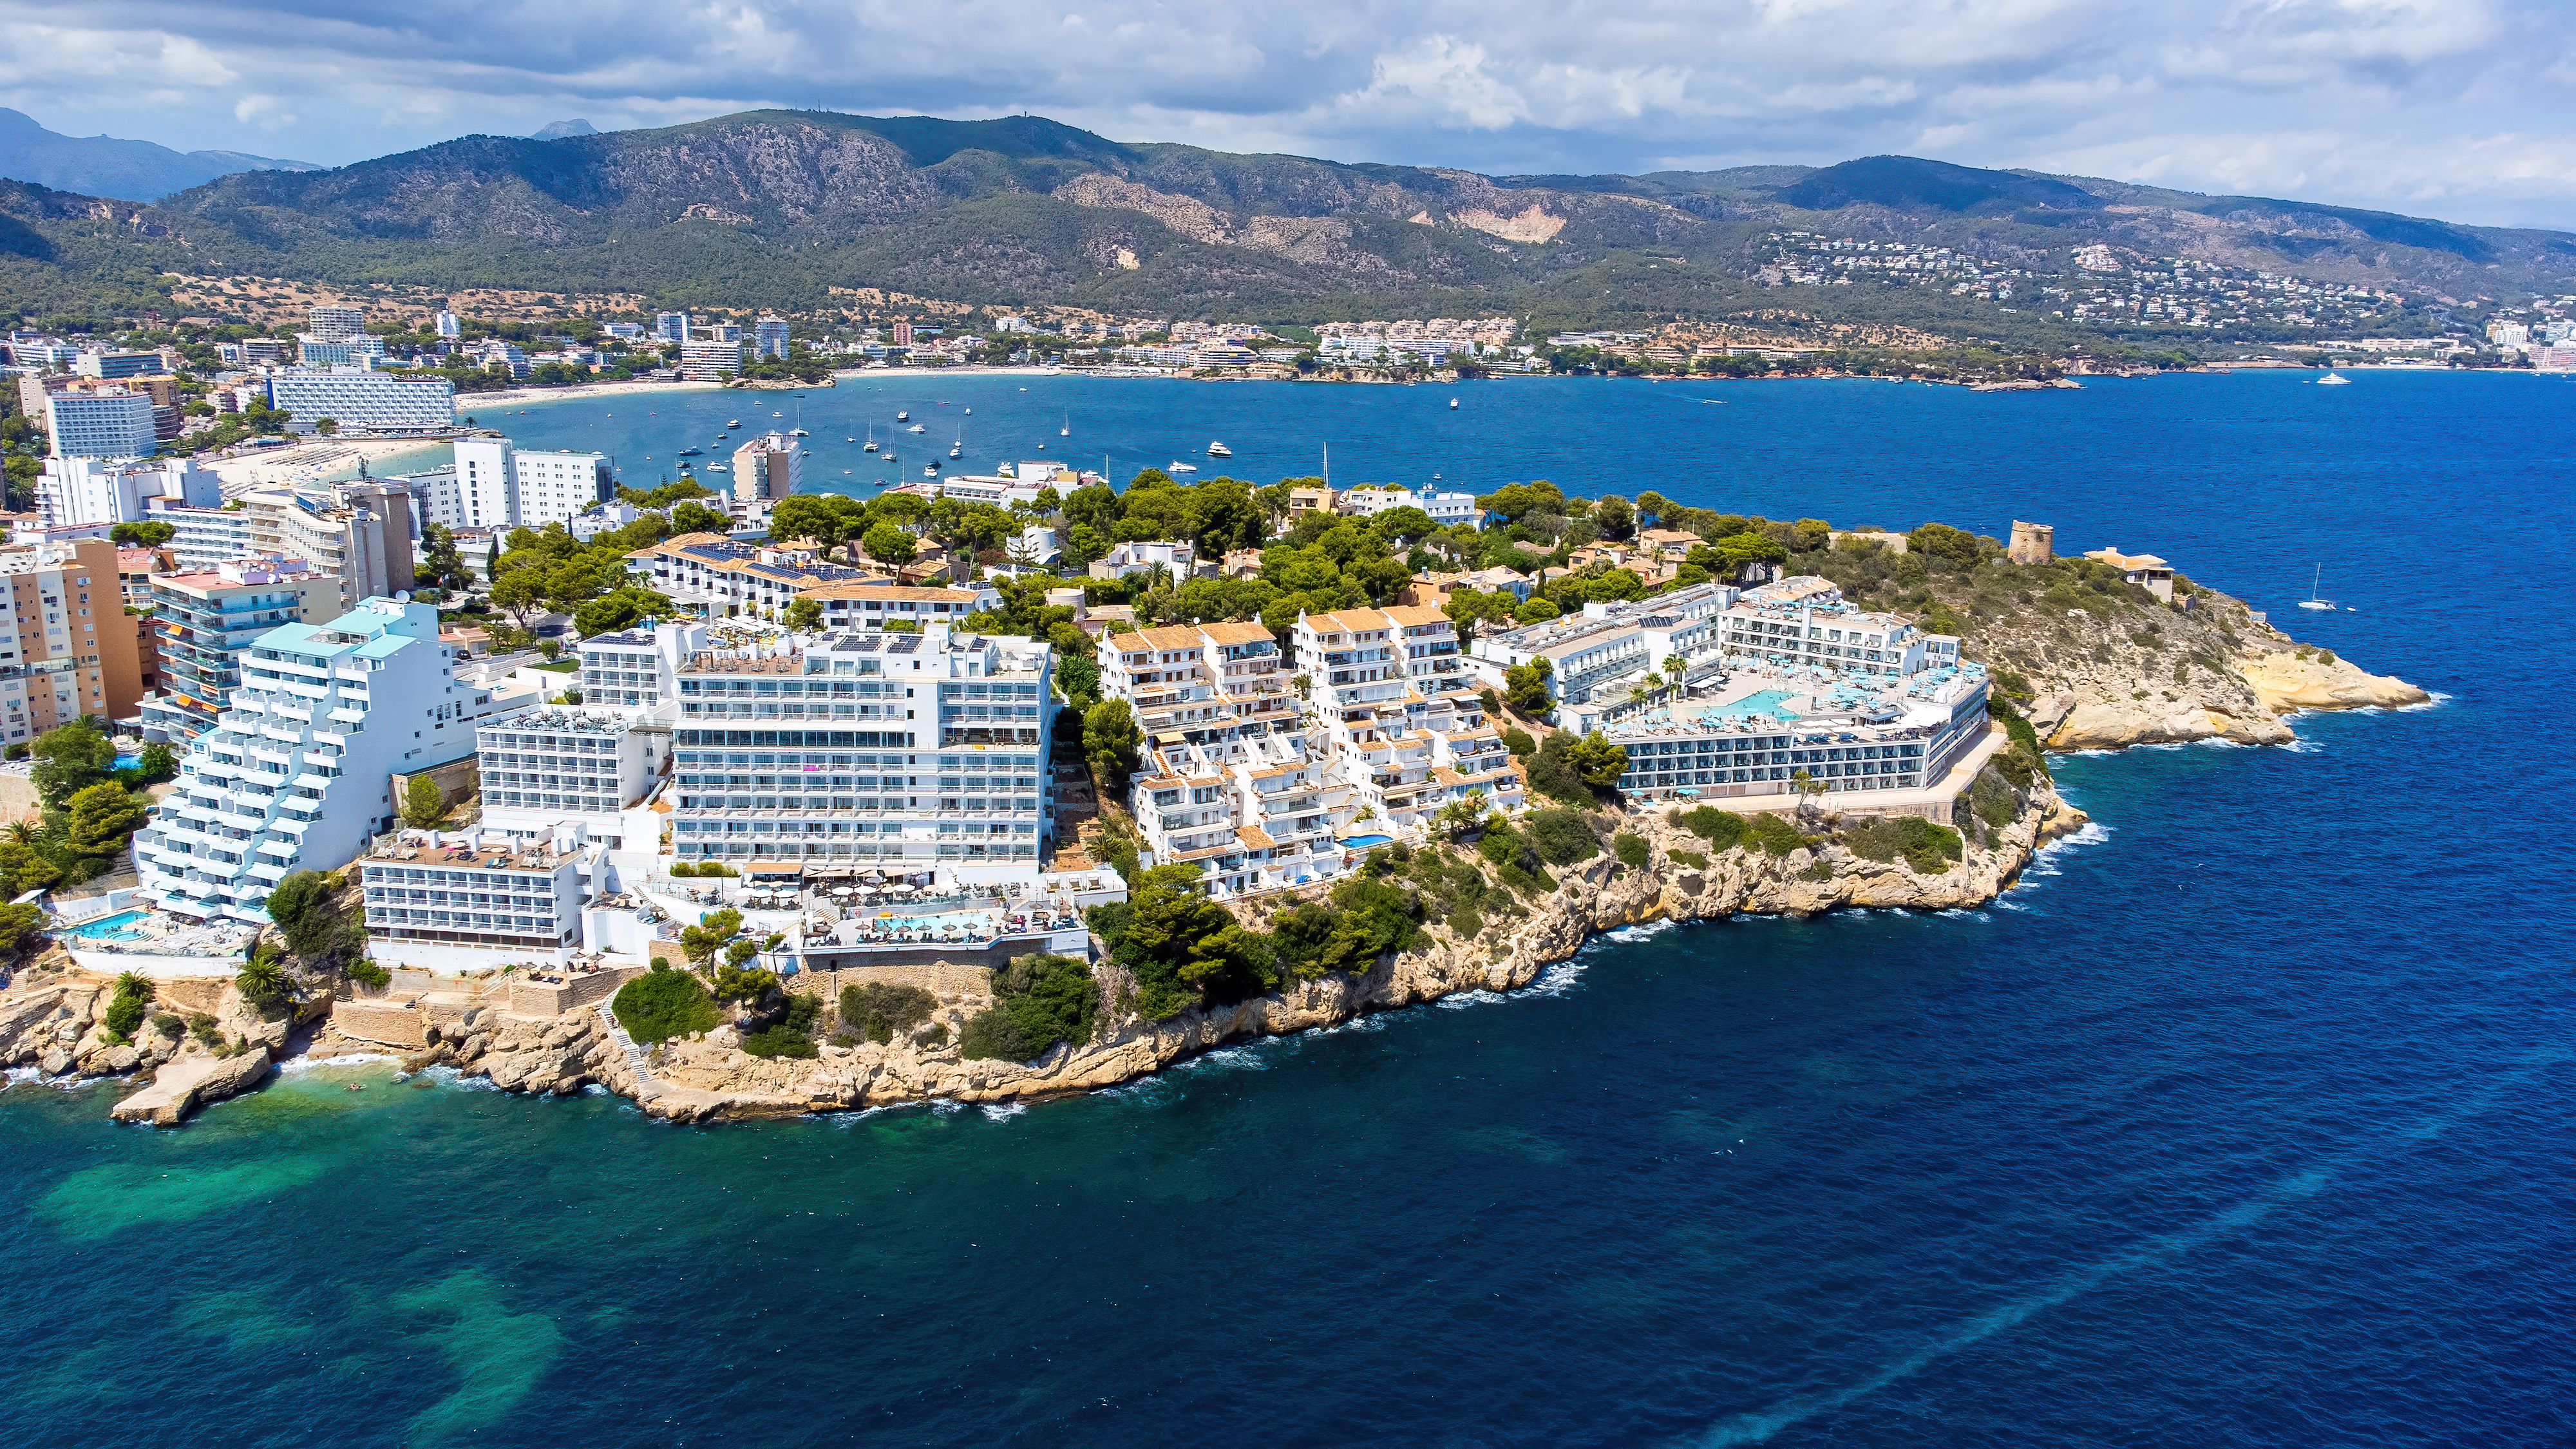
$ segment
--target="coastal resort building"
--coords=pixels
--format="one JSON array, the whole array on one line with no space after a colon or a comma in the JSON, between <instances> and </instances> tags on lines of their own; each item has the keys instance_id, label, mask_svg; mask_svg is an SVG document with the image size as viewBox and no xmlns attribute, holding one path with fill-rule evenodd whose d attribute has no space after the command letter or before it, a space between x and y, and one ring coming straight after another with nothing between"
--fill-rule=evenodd
<instances>
[{"instance_id":1,"label":"coastal resort building","mask_svg":"<svg viewBox=\"0 0 2576 1449\"><path fill-rule=\"evenodd\" d=\"M1021 637L976 635L935 620L916 633L879 630L750 639L696 653L679 668L671 819L675 854L680 861L935 872L945 880L983 882L1034 879L1050 828L1045 777L1055 711L1050 646Z\"/></svg>"},{"instance_id":2,"label":"coastal resort building","mask_svg":"<svg viewBox=\"0 0 2576 1449\"><path fill-rule=\"evenodd\" d=\"M323 623L301 622L274 627L251 641L234 694L214 725L190 739L174 791L153 807L147 825L132 838L141 896L164 911L194 921L224 920L264 925L266 896L278 880L299 869L338 870L397 822L391 777L431 770L472 755L479 725L534 706L536 691L504 693L454 679L434 606L379 597Z\"/></svg>"},{"instance_id":3,"label":"coastal resort building","mask_svg":"<svg viewBox=\"0 0 2576 1449\"><path fill-rule=\"evenodd\" d=\"M141 716L145 739L180 744L215 726L242 680L242 659L257 638L280 626L339 614L339 582L316 574L303 559L274 556L233 560L204 572L154 574L148 585L163 693L142 701Z\"/></svg>"},{"instance_id":4,"label":"coastal resort building","mask_svg":"<svg viewBox=\"0 0 2576 1449\"><path fill-rule=\"evenodd\" d=\"M2175 569L2165 560L2152 554L2127 555L2114 548L2108 547L2087 552L2084 556L2120 570L2128 583L2145 589L2167 605L2173 603Z\"/></svg>"}]
</instances>

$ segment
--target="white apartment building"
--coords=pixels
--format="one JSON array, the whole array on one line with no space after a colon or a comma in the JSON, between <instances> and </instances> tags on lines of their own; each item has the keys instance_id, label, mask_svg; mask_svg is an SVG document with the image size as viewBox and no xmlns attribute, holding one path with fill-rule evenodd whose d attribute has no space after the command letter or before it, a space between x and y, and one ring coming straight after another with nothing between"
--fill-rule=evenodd
<instances>
[{"instance_id":1,"label":"white apartment building","mask_svg":"<svg viewBox=\"0 0 2576 1449\"><path fill-rule=\"evenodd\" d=\"M1525 798L1495 729L1485 718L1476 678L1461 657L1454 624L1439 610L1426 607L1398 606L1299 617L1292 635L1295 671L1305 678L1321 744L1351 793L1351 825L1362 837L1421 829L1439 808L1454 800L1478 794L1498 808L1517 809Z\"/></svg>"},{"instance_id":2,"label":"white apartment building","mask_svg":"<svg viewBox=\"0 0 2576 1449\"><path fill-rule=\"evenodd\" d=\"M649 631L637 630L592 636L576 645L580 666L580 687L585 708L649 710L676 699L676 674L681 662L708 648L704 625L666 622Z\"/></svg>"},{"instance_id":3,"label":"white apartment building","mask_svg":"<svg viewBox=\"0 0 2576 1449\"><path fill-rule=\"evenodd\" d=\"M254 554L252 519L247 509L181 506L167 497L148 500L147 519L172 524L175 534L164 547L170 551L182 572L203 572Z\"/></svg>"},{"instance_id":4,"label":"white apartment building","mask_svg":"<svg viewBox=\"0 0 2576 1449\"><path fill-rule=\"evenodd\" d=\"M790 346L789 324L786 320L770 315L764 315L757 320L754 331L755 353L758 357L782 360L788 358Z\"/></svg>"},{"instance_id":5,"label":"white apartment building","mask_svg":"<svg viewBox=\"0 0 2576 1449\"><path fill-rule=\"evenodd\" d=\"M1473 494L1414 489L1390 485L1367 485L1338 494L1338 511L1355 516L1372 517L1398 508L1411 507L1420 509L1442 527L1474 522L1481 514Z\"/></svg>"},{"instance_id":6,"label":"white apartment building","mask_svg":"<svg viewBox=\"0 0 2576 1449\"><path fill-rule=\"evenodd\" d=\"M459 852L406 839L396 832L375 839L358 870L371 957L380 964L455 973L503 962L566 963L580 943L581 907L587 896L581 868L595 855L568 832L522 842L477 835Z\"/></svg>"},{"instance_id":7,"label":"white apartment building","mask_svg":"<svg viewBox=\"0 0 2576 1449\"><path fill-rule=\"evenodd\" d=\"M441 377L418 378L363 369L314 370L295 367L272 373L268 379L269 406L289 413L296 424L311 425L326 417L336 420L340 432L352 434L396 435L444 432L456 425L452 383Z\"/></svg>"},{"instance_id":8,"label":"white apartment building","mask_svg":"<svg viewBox=\"0 0 2576 1449\"><path fill-rule=\"evenodd\" d=\"M442 310L435 314L434 324L435 335L441 338L453 339L461 337L461 321L453 311Z\"/></svg>"},{"instance_id":9,"label":"white apartment building","mask_svg":"<svg viewBox=\"0 0 2576 1449\"><path fill-rule=\"evenodd\" d=\"M456 440L454 469L417 475L411 482L427 520L453 529L539 527L552 522L566 522L614 496L613 466L607 455L591 452L519 450L505 437L476 436Z\"/></svg>"},{"instance_id":10,"label":"white apartment building","mask_svg":"<svg viewBox=\"0 0 2576 1449\"><path fill-rule=\"evenodd\" d=\"M1635 601L1588 602L1581 613L1501 633L1478 636L1470 650L1477 674L1486 687L1504 688L1506 669L1547 660L1549 688L1560 709L1624 697L1634 677L1660 670L1676 655L1687 659L1694 676L1722 667L1723 614L1738 598L1733 586L1711 582ZM1574 717L1561 717L1569 728L1575 728Z\"/></svg>"},{"instance_id":11,"label":"white apartment building","mask_svg":"<svg viewBox=\"0 0 2576 1449\"><path fill-rule=\"evenodd\" d=\"M741 373L744 363L744 350L740 340L716 341L690 339L682 341L678 370L681 381L714 382Z\"/></svg>"},{"instance_id":12,"label":"white apartment building","mask_svg":"<svg viewBox=\"0 0 2576 1449\"><path fill-rule=\"evenodd\" d=\"M223 501L220 476L187 460L110 459L60 454L46 460L36 491L40 526L46 530L140 521L161 499L189 508L219 509Z\"/></svg>"},{"instance_id":13,"label":"white apartment building","mask_svg":"<svg viewBox=\"0 0 2576 1449\"><path fill-rule=\"evenodd\" d=\"M334 305L318 305L309 309L308 316L310 334L314 340L326 342L347 341L365 336L363 308Z\"/></svg>"},{"instance_id":14,"label":"white apartment building","mask_svg":"<svg viewBox=\"0 0 2576 1449\"><path fill-rule=\"evenodd\" d=\"M922 632L787 636L696 654L680 670L671 820L679 860L825 862L912 872L935 870L968 881L1034 880L1048 823L1044 774L1054 714L1049 646L1024 638L974 635L934 622Z\"/></svg>"},{"instance_id":15,"label":"white apartment building","mask_svg":"<svg viewBox=\"0 0 2576 1449\"><path fill-rule=\"evenodd\" d=\"M1895 614L1862 612L1844 600L1837 587L1820 577L1800 576L1748 590L1725 611L1721 621L1723 649L1729 664L1771 671L1804 670L1819 678L1900 678L1959 664L1959 639L1925 632Z\"/></svg>"},{"instance_id":16,"label":"white apartment building","mask_svg":"<svg viewBox=\"0 0 2576 1449\"><path fill-rule=\"evenodd\" d=\"M1089 576L1102 579L1121 578L1160 567L1167 570L1175 584L1193 577L1197 567L1196 547L1187 540L1119 541L1104 558L1094 561L1089 568Z\"/></svg>"},{"instance_id":17,"label":"white apartment building","mask_svg":"<svg viewBox=\"0 0 2576 1449\"><path fill-rule=\"evenodd\" d=\"M153 400L148 393L109 388L47 394L45 408L51 455L62 457L120 458L147 456L158 450Z\"/></svg>"},{"instance_id":18,"label":"white apartment building","mask_svg":"<svg viewBox=\"0 0 2576 1449\"><path fill-rule=\"evenodd\" d=\"M659 786L672 748L669 718L649 711L592 708L587 694L582 708L544 707L480 726L476 737L485 830L516 839L538 839L575 826L583 838L618 851L631 833L640 837L633 848L647 853L658 847L660 831L654 812L631 809L645 803Z\"/></svg>"},{"instance_id":19,"label":"white apartment building","mask_svg":"<svg viewBox=\"0 0 2576 1449\"><path fill-rule=\"evenodd\" d=\"M250 492L237 499L250 522L250 553L299 557L341 582L343 605L354 608L358 600L408 591L415 586L411 492L404 486L364 481L326 485L319 489L296 488Z\"/></svg>"},{"instance_id":20,"label":"white apartment building","mask_svg":"<svg viewBox=\"0 0 2576 1449\"><path fill-rule=\"evenodd\" d=\"M685 312L664 312L656 314L650 335L665 342L682 343L689 338L691 324L689 315Z\"/></svg>"},{"instance_id":21,"label":"white apartment building","mask_svg":"<svg viewBox=\"0 0 2576 1449\"><path fill-rule=\"evenodd\" d=\"M216 726L190 741L175 791L156 805L132 844L143 896L180 917L266 923L264 902L274 883L298 869L337 870L398 818L389 777L434 768L471 754L478 724L531 706L535 693L500 694L460 683L450 674L435 607L376 596L330 622L285 624L257 638L242 661L242 682Z\"/></svg>"}]
</instances>

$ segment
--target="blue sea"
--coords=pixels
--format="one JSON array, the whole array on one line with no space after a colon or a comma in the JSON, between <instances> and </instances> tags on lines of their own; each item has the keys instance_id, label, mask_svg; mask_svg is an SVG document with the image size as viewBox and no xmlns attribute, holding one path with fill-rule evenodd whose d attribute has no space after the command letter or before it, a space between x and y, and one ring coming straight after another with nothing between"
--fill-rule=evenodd
<instances>
[{"instance_id":1,"label":"blue sea","mask_svg":"<svg viewBox=\"0 0 2576 1449\"><path fill-rule=\"evenodd\" d=\"M1952 1446L2546 1446L2576 1441L2576 1046L2567 837L2576 382L2511 376L2360 373L2327 390L2300 373L2096 381L2080 392L1990 395L1862 382L1712 385L1579 380L1334 388L1000 377L866 381L802 398L817 479L837 483L863 424L909 407L943 442L965 425L970 465L1062 453L1124 473L1229 443L1238 475L1311 473L1470 487L1529 477L1837 524L2054 522L2060 546L2156 551L2319 644L2438 692L2430 708L2302 718L2293 748L2171 747L2061 760L2063 787L2096 821L1987 910L1709 923L1599 941L1522 993L1460 998L1302 1037L1233 1046L1147 1082L1016 1110L930 1108L698 1130L654 1124L610 1097L530 1101L366 1063L304 1068L173 1133L109 1125L110 1089L0 1092L0 1201L14 1234L0 1265L0 1443L34 1445L1274 1444ZM544 404L489 417L530 446L599 446L645 483L669 450L796 398L732 393ZM2296 611L2318 565L2342 613Z\"/></svg>"}]
</instances>

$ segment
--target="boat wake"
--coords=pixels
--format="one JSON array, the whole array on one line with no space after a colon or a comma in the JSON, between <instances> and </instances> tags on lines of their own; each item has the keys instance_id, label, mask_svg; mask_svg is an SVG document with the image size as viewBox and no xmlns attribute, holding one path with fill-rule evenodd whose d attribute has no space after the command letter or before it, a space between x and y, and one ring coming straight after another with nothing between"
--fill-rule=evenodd
<instances>
[{"instance_id":1,"label":"boat wake","mask_svg":"<svg viewBox=\"0 0 2576 1449\"><path fill-rule=\"evenodd\" d=\"M2365 1158L2381 1164L2408 1144L2433 1139L2460 1122L2485 1114L2507 1093L2569 1058L2567 1050L2552 1048L2529 1053L2520 1068L2493 1079L2487 1087L2438 1114L2420 1119L2382 1139L2362 1144L2262 1186L2232 1206L2183 1229L2151 1237L2013 1301L1968 1319L1948 1334L1838 1390L1789 1399L1765 1409L1737 1416L1712 1428L1697 1441L1707 1447L1761 1443L1782 1430L1839 1409L1928 1368L2126 1273L2162 1264L2219 1239L2239 1234L2279 1209L2323 1192L2347 1163Z\"/></svg>"}]
</instances>

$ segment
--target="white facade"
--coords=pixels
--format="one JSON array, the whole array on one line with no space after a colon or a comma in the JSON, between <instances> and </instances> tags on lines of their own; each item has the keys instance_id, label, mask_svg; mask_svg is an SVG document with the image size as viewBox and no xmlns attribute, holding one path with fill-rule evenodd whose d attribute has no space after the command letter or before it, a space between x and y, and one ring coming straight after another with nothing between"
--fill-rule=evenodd
<instances>
[{"instance_id":1,"label":"white facade","mask_svg":"<svg viewBox=\"0 0 2576 1449\"><path fill-rule=\"evenodd\" d=\"M450 674L435 607L372 597L332 622L286 624L255 640L243 661L243 681L216 727L191 740L175 791L156 806L132 845L142 891L154 904L185 917L265 923L265 899L276 882L297 869L337 870L397 819L389 777L444 765L471 753L477 724L530 706L534 693L503 695L459 683Z\"/></svg>"},{"instance_id":2,"label":"white facade","mask_svg":"<svg viewBox=\"0 0 2576 1449\"><path fill-rule=\"evenodd\" d=\"M540 837L568 825L579 826L587 839L621 850L628 808L643 803L658 785L672 745L668 719L640 710L606 710L589 707L587 690L583 708L548 707L484 725L476 732L485 829L518 838ZM658 838L636 842L635 850L656 849Z\"/></svg>"},{"instance_id":3,"label":"white facade","mask_svg":"<svg viewBox=\"0 0 2576 1449\"><path fill-rule=\"evenodd\" d=\"M610 464L606 454L516 449L508 438L477 436L457 439L453 472L420 475L413 483L427 519L452 529L540 527L549 522L566 522L614 495Z\"/></svg>"},{"instance_id":4,"label":"white facade","mask_svg":"<svg viewBox=\"0 0 2576 1449\"><path fill-rule=\"evenodd\" d=\"M1041 839L1048 827L1045 774L1055 707L1049 696L1053 652L1032 639L965 634L933 622L922 633L791 636L695 655L681 670L671 820L679 859L834 862L904 871L937 870L974 881L1036 880Z\"/></svg>"},{"instance_id":5,"label":"white facade","mask_svg":"<svg viewBox=\"0 0 2576 1449\"><path fill-rule=\"evenodd\" d=\"M305 558L320 572L340 579L343 605L354 608L359 600L402 592L414 588L412 496L406 487L377 482L348 482L319 489L266 490L244 494L237 500L250 521L251 547L243 551Z\"/></svg>"},{"instance_id":6,"label":"white facade","mask_svg":"<svg viewBox=\"0 0 2576 1449\"><path fill-rule=\"evenodd\" d=\"M681 663L708 647L704 625L666 622L649 632L638 630L592 636L577 644L583 701L585 708L650 709L676 698L676 673Z\"/></svg>"},{"instance_id":7,"label":"white facade","mask_svg":"<svg viewBox=\"0 0 2576 1449\"><path fill-rule=\"evenodd\" d=\"M201 572L253 554L253 517L245 510L181 506L171 499L149 500L148 519L172 524L175 534L167 544L181 572Z\"/></svg>"},{"instance_id":8,"label":"white facade","mask_svg":"<svg viewBox=\"0 0 2576 1449\"><path fill-rule=\"evenodd\" d=\"M408 378L398 374L359 370L314 371L300 368L280 371L269 377L269 405L287 412L298 422L313 423L324 417L335 419L342 432L356 434L412 434L444 431L455 426L452 384L444 378Z\"/></svg>"},{"instance_id":9,"label":"white facade","mask_svg":"<svg viewBox=\"0 0 2576 1449\"><path fill-rule=\"evenodd\" d=\"M664 312L656 314L651 335L665 342L685 343L690 333L690 316L685 312Z\"/></svg>"},{"instance_id":10,"label":"white facade","mask_svg":"<svg viewBox=\"0 0 2576 1449\"><path fill-rule=\"evenodd\" d=\"M723 341L682 341L678 372L683 381L708 382L718 381L728 375L738 375L744 366L743 347L739 340Z\"/></svg>"},{"instance_id":11,"label":"white facade","mask_svg":"<svg viewBox=\"0 0 2576 1449\"><path fill-rule=\"evenodd\" d=\"M789 352L789 324L786 320L772 316L762 316L755 325L755 356L785 361Z\"/></svg>"},{"instance_id":12,"label":"white facade","mask_svg":"<svg viewBox=\"0 0 2576 1449\"><path fill-rule=\"evenodd\" d=\"M436 314L434 325L436 337L453 339L461 336L461 323L456 314L451 311L442 310Z\"/></svg>"},{"instance_id":13,"label":"white facade","mask_svg":"<svg viewBox=\"0 0 2576 1449\"><path fill-rule=\"evenodd\" d=\"M1187 541L1126 541L1116 544L1107 556L1091 564L1089 572L1092 577L1106 579L1141 573L1159 566L1168 569L1175 583L1191 578L1196 567L1195 546Z\"/></svg>"},{"instance_id":14,"label":"white facade","mask_svg":"<svg viewBox=\"0 0 2576 1449\"><path fill-rule=\"evenodd\" d=\"M40 526L49 529L140 521L160 499L191 508L218 509L223 501L219 476L186 460L108 460L79 456L58 456L47 459L37 490Z\"/></svg>"},{"instance_id":15,"label":"white facade","mask_svg":"<svg viewBox=\"0 0 2576 1449\"><path fill-rule=\"evenodd\" d=\"M1717 670L1724 653L1721 615L1737 601L1734 587L1712 582L1636 601L1588 602L1581 613L1509 631L1478 636L1470 651L1482 681L1501 689L1506 669L1547 660L1551 695L1562 705L1623 697L1632 679L1664 668L1672 657L1683 657L1695 675Z\"/></svg>"},{"instance_id":16,"label":"white facade","mask_svg":"<svg viewBox=\"0 0 2576 1449\"><path fill-rule=\"evenodd\" d=\"M333 305L318 305L309 309L308 317L311 336L317 341L328 342L346 341L364 336L364 313L362 308Z\"/></svg>"},{"instance_id":17,"label":"white facade","mask_svg":"<svg viewBox=\"0 0 2576 1449\"><path fill-rule=\"evenodd\" d=\"M580 943L583 853L571 838L521 842L476 837L461 855L429 843L426 832L403 832L378 839L359 869L370 954L379 964L453 973L508 961L563 965Z\"/></svg>"},{"instance_id":18,"label":"white facade","mask_svg":"<svg viewBox=\"0 0 2576 1449\"><path fill-rule=\"evenodd\" d=\"M46 409L51 454L66 457L117 458L148 456L159 448L154 421L154 403L148 394L117 389L98 390L47 394Z\"/></svg>"}]
</instances>

